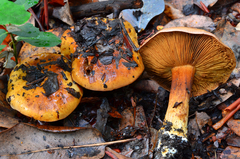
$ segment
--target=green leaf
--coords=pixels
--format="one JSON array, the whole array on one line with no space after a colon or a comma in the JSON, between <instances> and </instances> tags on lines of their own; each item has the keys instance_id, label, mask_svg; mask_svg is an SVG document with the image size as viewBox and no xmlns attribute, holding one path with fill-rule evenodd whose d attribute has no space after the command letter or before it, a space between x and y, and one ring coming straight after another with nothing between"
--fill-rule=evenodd
<instances>
[{"instance_id":1,"label":"green leaf","mask_svg":"<svg viewBox=\"0 0 240 159\"><path fill-rule=\"evenodd\" d=\"M7 26L8 33L9 32L10 32L19 36L26 37L34 37L38 36L40 32L38 28L34 27L33 25L29 23L24 23L26 24L18 26L14 25L11 25Z\"/></svg>"},{"instance_id":2,"label":"green leaf","mask_svg":"<svg viewBox=\"0 0 240 159\"><path fill-rule=\"evenodd\" d=\"M3 29L0 29L0 45L2 43L7 36L7 32Z\"/></svg>"},{"instance_id":3,"label":"green leaf","mask_svg":"<svg viewBox=\"0 0 240 159\"><path fill-rule=\"evenodd\" d=\"M40 34L36 37L17 37L17 40L22 40L31 44L32 45L39 47L52 47L57 45L61 43L60 37L59 39L56 35L55 35L50 32L40 32Z\"/></svg>"},{"instance_id":4,"label":"green leaf","mask_svg":"<svg viewBox=\"0 0 240 159\"><path fill-rule=\"evenodd\" d=\"M19 25L23 24L24 23L30 18L31 14L25 10L24 6L23 6L16 4L13 2L5 0L2 1L0 5L0 25L12 24Z\"/></svg>"},{"instance_id":5,"label":"green leaf","mask_svg":"<svg viewBox=\"0 0 240 159\"><path fill-rule=\"evenodd\" d=\"M31 7L37 4L38 2L38 0L18 0L14 2L19 5L23 5L25 8L25 10L27 10Z\"/></svg>"},{"instance_id":6,"label":"green leaf","mask_svg":"<svg viewBox=\"0 0 240 159\"><path fill-rule=\"evenodd\" d=\"M0 45L0 51L7 46L5 45Z\"/></svg>"}]
</instances>

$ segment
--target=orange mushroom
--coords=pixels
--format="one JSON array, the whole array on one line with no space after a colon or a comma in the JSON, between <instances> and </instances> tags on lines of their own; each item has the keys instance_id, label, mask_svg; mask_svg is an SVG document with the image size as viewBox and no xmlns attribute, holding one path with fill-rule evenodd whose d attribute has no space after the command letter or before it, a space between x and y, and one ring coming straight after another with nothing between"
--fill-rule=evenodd
<instances>
[{"instance_id":1,"label":"orange mushroom","mask_svg":"<svg viewBox=\"0 0 240 159\"><path fill-rule=\"evenodd\" d=\"M159 135L158 144L156 149L155 158L165 157L168 158L174 157L181 158L182 150L184 149L187 142L187 129L189 106L189 100L191 96L197 96L205 93L209 90L212 90L219 86L219 84L226 82L236 65L235 57L231 49L229 48L220 41L212 34L203 30L183 27L172 28L164 29L155 34L152 38L148 39L141 47L140 50L147 72L164 88L171 91L170 92L168 107L162 128L159 131Z\"/></svg>"},{"instance_id":2,"label":"orange mushroom","mask_svg":"<svg viewBox=\"0 0 240 159\"><path fill-rule=\"evenodd\" d=\"M131 24L127 22L116 19L98 18L97 17L93 18L83 19L74 26L73 31L68 31L63 38L62 44L66 55L73 54L74 58L72 65L72 76L75 82L84 87L91 90L102 91L108 91L122 87L132 83L134 81L140 76L144 69L144 66L140 55L136 48L139 47L137 39L137 34ZM67 47L65 47L66 42L69 38L71 45Z\"/></svg>"},{"instance_id":3,"label":"orange mushroom","mask_svg":"<svg viewBox=\"0 0 240 159\"><path fill-rule=\"evenodd\" d=\"M25 59L14 68L10 75L8 86L8 90L6 98L12 108L29 117L42 121L51 122L63 119L69 115L79 104L83 93L81 88L76 84L73 81L70 73L72 69L68 66L68 62L62 55L47 53L43 53L45 54L40 54L31 56Z\"/></svg>"}]
</instances>

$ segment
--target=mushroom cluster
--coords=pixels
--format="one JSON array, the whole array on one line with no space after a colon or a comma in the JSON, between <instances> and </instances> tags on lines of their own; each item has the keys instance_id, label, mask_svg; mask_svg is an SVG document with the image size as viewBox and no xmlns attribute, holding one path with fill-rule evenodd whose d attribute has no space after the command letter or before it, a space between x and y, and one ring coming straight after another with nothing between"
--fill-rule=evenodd
<instances>
[{"instance_id":1,"label":"mushroom cluster","mask_svg":"<svg viewBox=\"0 0 240 159\"><path fill-rule=\"evenodd\" d=\"M231 49L218 40L216 36L206 31L198 29L182 27L172 28L164 29L158 32L141 46L140 52L144 62L146 70L153 78L156 81L164 88L171 91L170 92L168 107L162 128L159 131L159 135L158 144L156 149L155 158L182 158L182 151L185 147L187 143L187 129L189 106L189 100L191 96L198 96L216 88L221 84L227 81L232 71L236 65L235 56Z\"/></svg>"},{"instance_id":2,"label":"mushroom cluster","mask_svg":"<svg viewBox=\"0 0 240 159\"><path fill-rule=\"evenodd\" d=\"M65 31L62 36L61 51L61 55L52 53L34 53L30 56L31 51L23 54L20 62L11 73L8 84L8 92L6 98L12 108L17 110L23 114L37 120L50 122L60 120L68 116L79 104L83 94L82 90L77 84L91 90L104 91L108 91L128 85L137 79L144 70L144 66L140 54L136 49L138 47L137 34L131 24L125 21L118 19L96 18L92 17L80 21L70 30ZM68 63L70 58L72 61Z\"/></svg>"}]
</instances>

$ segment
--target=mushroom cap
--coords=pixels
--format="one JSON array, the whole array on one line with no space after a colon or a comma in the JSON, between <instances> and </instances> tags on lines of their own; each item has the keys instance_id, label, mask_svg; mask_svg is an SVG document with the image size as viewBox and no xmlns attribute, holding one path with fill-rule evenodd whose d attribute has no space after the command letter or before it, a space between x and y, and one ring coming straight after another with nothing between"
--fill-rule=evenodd
<instances>
[{"instance_id":1,"label":"mushroom cap","mask_svg":"<svg viewBox=\"0 0 240 159\"><path fill-rule=\"evenodd\" d=\"M144 66L139 52L134 50L127 39L121 28L119 19L95 18L89 18L81 21L81 25L82 24L80 32L83 40L81 44L78 44L79 48L77 50L80 55L76 58L74 60L72 64L72 76L75 82L84 87L91 90L100 91L108 91L116 89L130 84L136 80L140 76L144 69ZM137 39L137 34L131 24L125 21L123 23L129 36L136 47L139 47Z\"/></svg>"},{"instance_id":2,"label":"mushroom cap","mask_svg":"<svg viewBox=\"0 0 240 159\"><path fill-rule=\"evenodd\" d=\"M25 59L14 68L11 73L8 84L8 90L6 98L12 108L29 117L31 117L37 120L49 122L60 120L66 117L77 107L80 102L83 93L81 88L73 82L70 72L71 70L62 55L47 53L42 54L34 55Z\"/></svg>"},{"instance_id":3,"label":"mushroom cap","mask_svg":"<svg viewBox=\"0 0 240 159\"><path fill-rule=\"evenodd\" d=\"M61 41L61 54L69 58L70 58L70 55L74 53L75 53L77 46L76 42L72 36L71 38L71 29L70 31L69 29L65 31L62 36L61 39L62 43ZM73 28L72 26L71 28Z\"/></svg>"},{"instance_id":4,"label":"mushroom cap","mask_svg":"<svg viewBox=\"0 0 240 159\"><path fill-rule=\"evenodd\" d=\"M18 55L18 61L20 62L24 60L24 59L33 55L44 53L54 53L59 54L61 53L60 49L61 48L57 46L49 47L37 47L30 44L26 42L25 42L21 48L21 49ZM63 30L60 26L59 28L55 28L47 31L48 32L50 32L54 34L60 38L61 38L62 35L64 31ZM64 55L63 53L62 55Z\"/></svg>"},{"instance_id":5,"label":"mushroom cap","mask_svg":"<svg viewBox=\"0 0 240 159\"><path fill-rule=\"evenodd\" d=\"M196 71L194 77L192 88L192 96L198 96L208 92L208 90L212 90L218 87L220 83L225 83L228 79L231 73L236 66L236 62L234 54L231 49L224 44L213 34L203 30L199 29L183 27L176 27L164 29L158 32L141 46L140 51L142 58L143 58L146 70L153 78L156 81L164 88L170 91L172 78L171 69L177 66L188 65L194 66Z\"/></svg>"}]
</instances>

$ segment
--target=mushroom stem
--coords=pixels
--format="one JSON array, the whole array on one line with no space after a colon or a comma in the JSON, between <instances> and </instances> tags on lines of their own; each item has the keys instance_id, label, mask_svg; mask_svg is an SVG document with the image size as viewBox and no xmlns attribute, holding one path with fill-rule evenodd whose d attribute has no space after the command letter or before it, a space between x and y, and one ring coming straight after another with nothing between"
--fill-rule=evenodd
<instances>
[{"instance_id":1,"label":"mushroom stem","mask_svg":"<svg viewBox=\"0 0 240 159\"><path fill-rule=\"evenodd\" d=\"M178 152L181 153L181 149L185 148L187 141L187 128L189 108L189 101L191 94L191 90L194 76L195 72L195 67L188 65L182 65L184 66L179 66L172 68L172 81L169 99L168 109L167 110L164 121L163 126L159 131L159 138L156 156L170 158L175 156Z\"/></svg>"}]
</instances>

